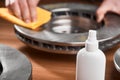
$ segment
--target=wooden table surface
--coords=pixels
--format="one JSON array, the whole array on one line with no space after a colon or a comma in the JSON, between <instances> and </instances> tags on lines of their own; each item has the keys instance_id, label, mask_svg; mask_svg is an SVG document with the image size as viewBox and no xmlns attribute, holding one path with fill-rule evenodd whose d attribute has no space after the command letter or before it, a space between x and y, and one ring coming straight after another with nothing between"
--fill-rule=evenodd
<instances>
[{"instance_id":1,"label":"wooden table surface","mask_svg":"<svg viewBox=\"0 0 120 80\"><path fill-rule=\"evenodd\" d=\"M35 49L33 49L29 47L23 43L18 39L17 39L15 34L14 31L13 24L10 23L2 19L0 19L0 43L3 44L10 46L17 49L25 54L31 62L32 64L32 76L33 80L75 80L75 76L76 62L76 55L67 55L57 54L49 53L41 51L39 51ZM105 50L106 59L107 57L106 72L106 79L104 80L120 80L120 73L116 70L114 65L113 62L113 56L115 52L120 46L120 44L117 45L113 47L113 48L106 51Z\"/></svg>"},{"instance_id":2,"label":"wooden table surface","mask_svg":"<svg viewBox=\"0 0 120 80\"><path fill-rule=\"evenodd\" d=\"M25 54L31 62L32 64L32 80L75 80L75 76L76 62L76 55L67 55L57 54L49 53L41 51L39 51L35 49L33 49L29 47L23 43L18 39L17 39L15 34L14 31L13 24L10 23L2 19L0 19L0 43L3 44L10 46L17 49ZM120 44L117 45L110 49L104 52L106 56L107 62L106 67L106 71L105 80L120 80L120 74L115 68L113 61L113 56L115 52L120 46Z\"/></svg>"}]
</instances>

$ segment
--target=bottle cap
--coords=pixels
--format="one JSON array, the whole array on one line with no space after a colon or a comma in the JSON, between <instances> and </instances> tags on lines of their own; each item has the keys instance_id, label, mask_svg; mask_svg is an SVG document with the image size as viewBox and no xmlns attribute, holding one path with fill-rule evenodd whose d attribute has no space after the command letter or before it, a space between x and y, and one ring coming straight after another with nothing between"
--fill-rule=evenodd
<instances>
[{"instance_id":1,"label":"bottle cap","mask_svg":"<svg viewBox=\"0 0 120 80\"><path fill-rule=\"evenodd\" d=\"M95 30L89 30L88 38L85 43L85 47L87 51L94 51L98 49L98 41L96 35L97 34Z\"/></svg>"}]
</instances>

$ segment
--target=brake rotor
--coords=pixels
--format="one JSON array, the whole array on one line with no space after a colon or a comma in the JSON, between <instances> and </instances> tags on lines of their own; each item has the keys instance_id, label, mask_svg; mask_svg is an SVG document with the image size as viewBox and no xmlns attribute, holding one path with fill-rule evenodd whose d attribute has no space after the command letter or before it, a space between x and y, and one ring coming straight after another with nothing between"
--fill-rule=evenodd
<instances>
[{"instance_id":1,"label":"brake rotor","mask_svg":"<svg viewBox=\"0 0 120 80\"><path fill-rule=\"evenodd\" d=\"M49 22L42 26L44 29L41 31L35 31L24 28L17 25L14 26L17 37L22 41L28 45L34 48L45 51L54 53L67 54L76 54L77 51L83 47L84 47L84 43L87 38L89 29L92 29L97 31L97 37L100 43L100 49L105 50L120 42L120 26L119 28L120 22L120 16L112 13L106 15L106 16L102 22L101 23L97 23L96 21L96 17L95 13L97 8L97 6L90 5L86 4L68 3L62 3L58 4L52 4L40 6L52 12L52 18Z\"/></svg>"},{"instance_id":2,"label":"brake rotor","mask_svg":"<svg viewBox=\"0 0 120 80\"><path fill-rule=\"evenodd\" d=\"M0 80L31 80L32 67L30 62L27 58L27 57L23 55L24 54L15 49L5 45L1 44L0 45Z\"/></svg>"}]
</instances>

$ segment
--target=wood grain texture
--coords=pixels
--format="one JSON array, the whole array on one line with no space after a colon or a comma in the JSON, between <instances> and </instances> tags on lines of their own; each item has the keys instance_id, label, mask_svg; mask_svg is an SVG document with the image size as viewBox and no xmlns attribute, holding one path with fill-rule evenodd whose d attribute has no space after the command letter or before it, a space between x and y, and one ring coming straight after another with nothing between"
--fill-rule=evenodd
<instances>
[{"instance_id":1,"label":"wood grain texture","mask_svg":"<svg viewBox=\"0 0 120 80\"><path fill-rule=\"evenodd\" d=\"M13 24L10 23L2 19L0 19L0 42L1 44L5 44L12 47L17 49L25 54L31 62L32 64L33 69L32 70L32 76L33 80L75 80L76 59L76 55L64 55L58 54L48 53L34 49L31 48L24 44L16 38L16 36L14 32ZM114 65L113 62L113 56L115 52L120 46L120 44L117 45L110 49L106 51L105 52L106 57L107 57L106 74L106 79L104 80L120 80L120 73L116 70Z\"/></svg>"}]
</instances>

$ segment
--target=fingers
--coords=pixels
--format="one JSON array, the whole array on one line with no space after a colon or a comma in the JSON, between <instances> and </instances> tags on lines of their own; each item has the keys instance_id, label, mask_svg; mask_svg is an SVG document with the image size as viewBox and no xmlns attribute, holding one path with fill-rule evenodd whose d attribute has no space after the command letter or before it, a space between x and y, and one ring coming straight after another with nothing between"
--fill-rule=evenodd
<instances>
[{"instance_id":1,"label":"fingers","mask_svg":"<svg viewBox=\"0 0 120 80\"><path fill-rule=\"evenodd\" d=\"M36 11L37 4L39 0L19 0L19 4L21 9L21 13L24 21L28 23L31 22L33 22L37 20L37 9Z\"/></svg>"},{"instance_id":2,"label":"fingers","mask_svg":"<svg viewBox=\"0 0 120 80\"><path fill-rule=\"evenodd\" d=\"M110 9L111 8L104 4L106 3L103 3L98 9L96 13L97 15L97 22L101 22L103 19L105 15Z\"/></svg>"},{"instance_id":3,"label":"fingers","mask_svg":"<svg viewBox=\"0 0 120 80\"><path fill-rule=\"evenodd\" d=\"M29 12L29 8L27 3L26 0L6 0L6 6L10 9L8 10L12 11L15 16L23 20L28 23L31 21L30 13Z\"/></svg>"},{"instance_id":4,"label":"fingers","mask_svg":"<svg viewBox=\"0 0 120 80\"><path fill-rule=\"evenodd\" d=\"M21 0L20 2L19 0L19 5L21 10L21 14L23 19L26 23L30 23L31 21L31 17L28 4L27 5L27 0Z\"/></svg>"},{"instance_id":5,"label":"fingers","mask_svg":"<svg viewBox=\"0 0 120 80\"><path fill-rule=\"evenodd\" d=\"M40 0L27 0L28 2L29 9L31 14L31 19L33 22L37 20L37 12L36 8L38 3L39 3Z\"/></svg>"},{"instance_id":6,"label":"fingers","mask_svg":"<svg viewBox=\"0 0 120 80\"><path fill-rule=\"evenodd\" d=\"M15 1L11 0L6 0L9 1L9 5L6 1L6 6L8 7L10 11L14 12L14 15L19 18L22 19L21 15L20 6L19 8L17 0L16 1L14 0ZM8 4L8 5L7 6L7 4Z\"/></svg>"},{"instance_id":7,"label":"fingers","mask_svg":"<svg viewBox=\"0 0 120 80\"><path fill-rule=\"evenodd\" d=\"M103 8L99 8L97 11L97 22L101 22L103 19L105 15L105 13L108 11L104 11Z\"/></svg>"},{"instance_id":8,"label":"fingers","mask_svg":"<svg viewBox=\"0 0 120 80\"><path fill-rule=\"evenodd\" d=\"M37 14L36 7L37 5L34 0L28 0L28 4L30 12L31 18L31 19L33 22L37 20Z\"/></svg>"},{"instance_id":9,"label":"fingers","mask_svg":"<svg viewBox=\"0 0 120 80\"><path fill-rule=\"evenodd\" d=\"M102 4L98 9L96 13L98 18L97 19L98 22L101 22L105 15L108 11L113 12L119 14L120 14L120 1L119 3L120 0L104 0Z\"/></svg>"},{"instance_id":10,"label":"fingers","mask_svg":"<svg viewBox=\"0 0 120 80\"><path fill-rule=\"evenodd\" d=\"M36 21L37 17L37 9L36 11L37 3L40 1L38 0L6 0L6 5L9 9L9 10L13 12L15 16L23 20L28 23L32 21Z\"/></svg>"}]
</instances>

